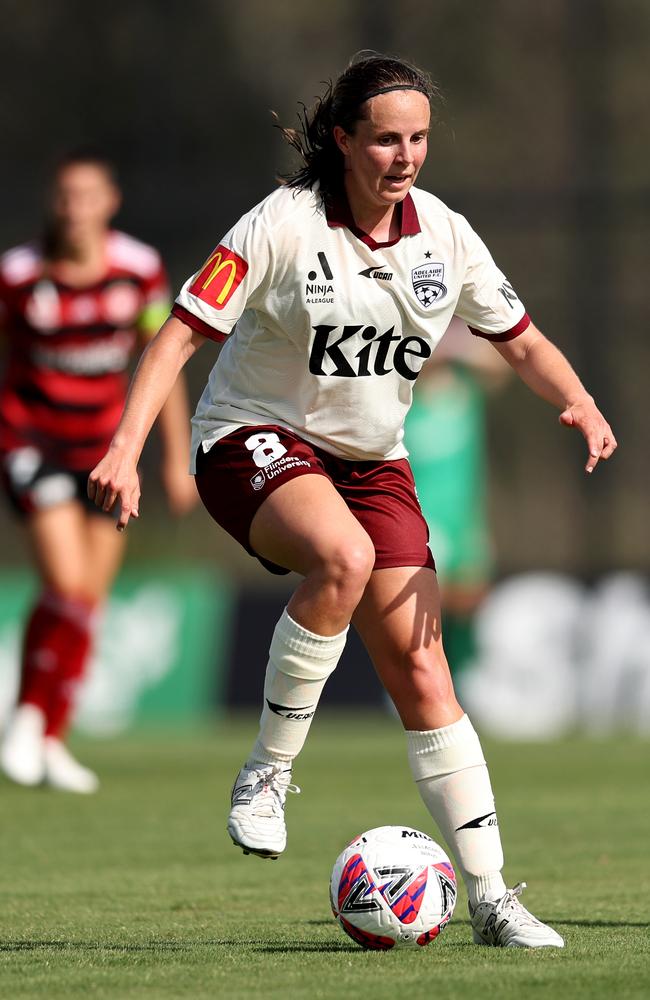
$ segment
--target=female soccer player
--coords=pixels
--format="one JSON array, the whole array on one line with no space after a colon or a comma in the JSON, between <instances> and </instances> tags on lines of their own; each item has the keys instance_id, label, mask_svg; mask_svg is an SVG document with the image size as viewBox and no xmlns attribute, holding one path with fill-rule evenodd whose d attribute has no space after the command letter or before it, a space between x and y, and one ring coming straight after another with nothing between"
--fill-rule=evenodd
<instances>
[{"instance_id":1,"label":"female soccer player","mask_svg":"<svg viewBox=\"0 0 650 1000\"><path fill-rule=\"evenodd\" d=\"M109 227L121 201L111 163L89 150L69 154L56 169L50 203L50 217L44 241L18 246L0 259L0 321L8 340L8 359L0 397L0 465L4 486L13 507L23 517L41 585L25 631L19 699L5 735L0 760L4 774L24 785L46 782L55 787L81 793L95 791L98 778L72 758L63 741L91 649L98 613L122 558L123 540L115 531L113 521L87 500L87 475L107 448L122 411L126 389L126 368L137 341L153 335L169 310L167 279L156 250ZM192 504L196 486L187 472L189 440L185 424L187 407L182 383L175 385L159 417L164 447L163 478L173 510L180 513Z\"/></svg>"},{"instance_id":2,"label":"female soccer player","mask_svg":"<svg viewBox=\"0 0 650 1000\"><path fill-rule=\"evenodd\" d=\"M455 314L496 347L534 391L561 409L560 422L579 429L588 442L588 473L617 446L611 430L566 360L532 324L516 294L465 219L414 185L426 154L433 86L427 75L401 60L375 56L351 64L306 119L302 133L284 132L303 157L303 167L237 223L181 291L170 318L143 354L119 428L108 452L90 476L89 495L107 511L120 501L119 529L138 516L140 489L135 468L143 442L181 367L206 339L225 342L195 414L193 448L198 490L211 516L272 570L295 570L303 577L277 625L271 642L259 735L234 784L228 831L245 852L275 858L285 849L284 805L293 761L303 745L325 681L336 666L353 619L407 731L408 755L421 796L451 849L467 885L475 942L493 945L563 946L560 936L529 914L501 878L503 857L489 775L476 732L455 697L441 639L439 596L433 560L401 437L417 374Z\"/></svg>"}]
</instances>

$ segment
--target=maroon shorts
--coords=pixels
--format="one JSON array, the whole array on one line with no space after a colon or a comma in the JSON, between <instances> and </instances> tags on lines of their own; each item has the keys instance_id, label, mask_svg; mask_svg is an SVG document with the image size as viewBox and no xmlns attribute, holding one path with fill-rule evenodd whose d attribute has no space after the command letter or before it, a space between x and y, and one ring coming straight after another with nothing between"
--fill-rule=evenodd
<instances>
[{"instance_id":1,"label":"maroon shorts","mask_svg":"<svg viewBox=\"0 0 650 1000\"><path fill-rule=\"evenodd\" d=\"M391 461L353 461L340 459L304 441L289 431L276 425L242 427L216 442L207 453L199 446L196 461L196 484L203 503L214 520L272 572L283 573L289 571L259 557L251 547L249 537L250 527L255 514L266 498L280 485L300 475L315 474L325 476L333 485L372 540L376 554L375 569L406 566L436 568L428 544L429 533L416 494L412 472L406 459Z\"/></svg>"}]
</instances>

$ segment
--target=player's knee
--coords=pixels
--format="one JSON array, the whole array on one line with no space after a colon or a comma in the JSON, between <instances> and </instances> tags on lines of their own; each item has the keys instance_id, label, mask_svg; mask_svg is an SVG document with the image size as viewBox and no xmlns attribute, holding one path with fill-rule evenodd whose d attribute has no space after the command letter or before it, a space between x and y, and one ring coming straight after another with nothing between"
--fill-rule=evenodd
<instances>
[{"instance_id":1,"label":"player's knee","mask_svg":"<svg viewBox=\"0 0 650 1000\"><path fill-rule=\"evenodd\" d=\"M324 567L324 571L328 579L341 593L342 597L346 597L354 602L355 607L363 592L373 569L375 558L375 551L371 540L365 532L359 532L355 537L345 539L333 546L327 554Z\"/></svg>"},{"instance_id":2,"label":"player's knee","mask_svg":"<svg viewBox=\"0 0 650 1000\"><path fill-rule=\"evenodd\" d=\"M364 590L372 572L376 556L374 546L369 536L363 533L346 547L343 552L339 553L340 564L344 578L351 590L359 591L359 597Z\"/></svg>"},{"instance_id":3,"label":"player's knee","mask_svg":"<svg viewBox=\"0 0 650 1000\"><path fill-rule=\"evenodd\" d=\"M60 618L70 620L83 629L93 629L96 625L99 602L95 596L86 592L82 587L61 588L49 586L44 589L40 601Z\"/></svg>"},{"instance_id":4,"label":"player's knee","mask_svg":"<svg viewBox=\"0 0 650 1000\"><path fill-rule=\"evenodd\" d=\"M90 581L83 574L78 577L70 578L50 588L61 600L73 603L78 602L83 604L92 605L96 604L102 601L105 595L100 590L100 588Z\"/></svg>"},{"instance_id":5,"label":"player's knee","mask_svg":"<svg viewBox=\"0 0 650 1000\"><path fill-rule=\"evenodd\" d=\"M56 578L50 577L45 580L45 589L54 599L62 601L73 601L86 598L83 573L70 573L57 575Z\"/></svg>"},{"instance_id":6,"label":"player's knee","mask_svg":"<svg viewBox=\"0 0 650 1000\"><path fill-rule=\"evenodd\" d=\"M87 581L78 593L78 599L90 605L100 605L106 600L107 596L106 588L98 585L88 584Z\"/></svg>"}]
</instances>

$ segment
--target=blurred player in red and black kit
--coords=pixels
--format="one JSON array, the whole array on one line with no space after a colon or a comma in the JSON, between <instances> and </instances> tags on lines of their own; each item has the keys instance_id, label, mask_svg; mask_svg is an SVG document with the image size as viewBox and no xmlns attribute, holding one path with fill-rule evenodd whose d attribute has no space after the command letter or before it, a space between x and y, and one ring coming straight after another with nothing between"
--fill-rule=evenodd
<instances>
[{"instance_id":1,"label":"blurred player in red and black kit","mask_svg":"<svg viewBox=\"0 0 650 1000\"><path fill-rule=\"evenodd\" d=\"M11 504L24 520L41 587L26 627L18 702L5 734L0 760L5 775L24 785L44 783L69 791L90 792L97 788L97 777L74 759L62 743L91 651L99 610L121 563L124 539L111 520L86 498L87 474L104 453L118 423L126 395L126 370L133 352L156 332L169 309L168 281L159 254L151 247L109 227L121 200L113 165L99 153L84 149L62 158L54 174L45 239L13 248L0 258L0 324L9 348L0 398L0 459L3 484ZM162 477L173 513L181 513L191 507L197 494L188 470L189 455L188 416L184 384L178 381L160 417L164 453Z\"/></svg>"}]
</instances>

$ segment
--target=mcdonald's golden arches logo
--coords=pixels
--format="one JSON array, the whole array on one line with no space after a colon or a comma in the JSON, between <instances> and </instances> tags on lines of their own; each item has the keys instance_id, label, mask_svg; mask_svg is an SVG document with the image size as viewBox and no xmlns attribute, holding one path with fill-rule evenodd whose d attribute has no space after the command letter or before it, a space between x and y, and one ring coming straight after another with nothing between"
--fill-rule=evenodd
<instances>
[{"instance_id":1,"label":"mcdonald's golden arches logo","mask_svg":"<svg viewBox=\"0 0 650 1000\"><path fill-rule=\"evenodd\" d=\"M214 308L221 309L225 306L248 271L248 263L233 251L220 244L213 252L205 263L195 279L189 289L190 293L201 299Z\"/></svg>"}]
</instances>

